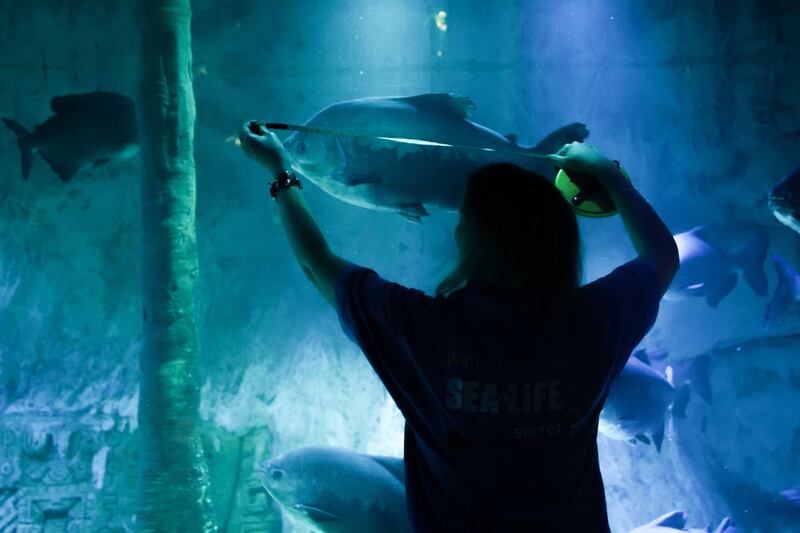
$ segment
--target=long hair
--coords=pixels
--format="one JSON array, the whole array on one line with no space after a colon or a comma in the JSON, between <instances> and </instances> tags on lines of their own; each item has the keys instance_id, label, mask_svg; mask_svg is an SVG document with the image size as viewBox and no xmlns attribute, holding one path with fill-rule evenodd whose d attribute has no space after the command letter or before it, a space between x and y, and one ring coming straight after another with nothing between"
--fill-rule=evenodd
<instances>
[{"instance_id":1,"label":"long hair","mask_svg":"<svg viewBox=\"0 0 800 533\"><path fill-rule=\"evenodd\" d=\"M546 301L563 294L570 293L581 284L582 272L578 225L574 212L553 184L543 176L509 163L496 163L482 167L469 176L460 207L460 218L456 233L460 256L456 267L437 285L436 294L445 296L466 285L499 294L513 294L523 291L531 291Z\"/></svg>"}]
</instances>

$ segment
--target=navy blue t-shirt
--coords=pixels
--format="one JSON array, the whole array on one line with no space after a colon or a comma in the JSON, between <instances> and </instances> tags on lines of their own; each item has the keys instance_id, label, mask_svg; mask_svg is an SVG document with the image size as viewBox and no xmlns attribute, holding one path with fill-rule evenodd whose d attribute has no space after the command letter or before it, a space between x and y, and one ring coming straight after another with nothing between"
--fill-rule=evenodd
<instances>
[{"instance_id":1,"label":"navy blue t-shirt","mask_svg":"<svg viewBox=\"0 0 800 533\"><path fill-rule=\"evenodd\" d=\"M482 532L487 531L609 531L596 442L599 415L611 384L656 318L660 294L656 272L644 262L631 261L604 277L582 287L555 308L544 309L531 294L499 297L471 288L462 288L445 297L429 297L424 292L381 279L373 270L353 265L344 270L336 281L336 310L345 334L360 347L406 419L404 456L409 514L416 531Z\"/></svg>"}]
</instances>

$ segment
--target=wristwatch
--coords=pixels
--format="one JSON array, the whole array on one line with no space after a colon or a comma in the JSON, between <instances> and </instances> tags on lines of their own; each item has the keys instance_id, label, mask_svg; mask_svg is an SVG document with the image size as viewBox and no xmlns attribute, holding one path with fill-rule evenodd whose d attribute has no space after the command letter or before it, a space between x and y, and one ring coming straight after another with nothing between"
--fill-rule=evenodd
<instances>
[{"instance_id":1,"label":"wristwatch","mask_svg":"<svg viewBox=\"0 0 800 533\"><path fill-rule=\"evenodd\" d=\"M293 171L289 170L284 170L278 174L273 182L271 183L269 192L273 200L277 200L277 193L280 191L285 190L293 186L296 186L303 190L303 186Z\"/></svg>"}]
</instances>

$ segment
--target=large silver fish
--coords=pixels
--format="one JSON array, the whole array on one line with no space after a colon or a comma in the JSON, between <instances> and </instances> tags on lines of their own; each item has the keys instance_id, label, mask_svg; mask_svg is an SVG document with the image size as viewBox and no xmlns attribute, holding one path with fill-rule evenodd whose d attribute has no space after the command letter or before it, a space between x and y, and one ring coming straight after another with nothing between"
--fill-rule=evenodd
<instances>
[{"instance_id":1,"label":"large silver fish","mask_svg":"<svg viewBox=\"0 0 800 533\"><path fill-rule=\"evenodd\" d=\"M679 531L697 533L711 533L711 528L686 528L687 517L684 511L675 510L658 517L652 521L633 530L629 533L672 533ZM712 533L735 533L736 529L733 520L729 517L725 517Z\"/></svg>"},{"instance_id":2,"label":"large silver fish","mask_svg":"<svg viewBox=\"0 0 800 533\"><path fill-rule=\"evenodd\" d=\"M666 377L638 358L639 353L635 353L629 359L620 374L611 386L607 400L600 414L599 431L610 438L632 442L640 441L648 444L652 442L659 451L664 437L665 417L675 398L675 388Z\"/></svg>"},{"instance_id":3,"label":"large silver fish","mask_svg":"<svg viewBox=\"0 0 800 533\"><path fill-rule=\"evenodd\" d=\"M489 162L508 161L548 176L554 175L553 165L537 155L553 153L566 143L584 140L589 134L584 124L574 123L552 132L535 146L519 146L514 135L504 136L467 119L469 110L475 106L470 99L445 93L393 98L373 97L334 103L308 119L304 126L337 130L348 135L328 135L296 131L283 143L292 158L293 168L332 196L351 204L371 209L396 212L415 223L428 214L428 209L457 210L468 174ZM444 147L439 144L452 145L465 148Z\"/></svg>"},{"instance_id":4,"label":"large silver fish","mask_svg":"<svg viewBox=\"0 0 800 533\"><path fill-rule=\"evenodd\" d=\"M768 198L768 204L775 217L782 223L787 226L800 233L800 166L791 173L770 190Z\"/></svg>"},{"instance_id":5,"label":"large silver fish","mask_svg":"<svg viewBox=\"0 0 800 533\"><path fill-rule=\"evenodd\" d=\"M679 251L680 267L665 295L665 300L680 300L695 297L704 297L711 307L716 307L722 299L732 291L738 282L739 273L741 273L753 291L761 297L767 294L767 280L763 265L769 244L769 238L766 232L758 231L749 242L737 251L729 252L718 249L703 238L704 226L698 226L689 231L674 236Z\"/></svg>"},{"instance_id":6,"label":"large silver fish","mask_svg":"<svg viewBox=\"0 0 800 533\"><path fill-rule=\"evenodd\" d=\"M406 508L404 466L401 458L371 456L342 449L325 447L308 447L296 450L276 459L265 461L260 467L263 485L267 491L297 525L324 533L405 533L411 530Z\"/></svg>"},{"instance_id":7,"label":"large silver fish","mask_svg":"<svg viewBox=\"0 0 800 533\"><path fill-rule=\"evenodd\" d=\"M39 153L64 182L69 181L76 172L86 168L99 166L115 159L124 159L135 155L138 151L134 100L119 94L99 91L88 93L57 96L51 99L50 106L54 114L30 132L14 120L3 118L3 123L16 134L20 152L22 177L27 180L30 174L34 153Z\"/></svg>"},{"instance_id":8,"label":"large silver fish","mask_svg":"<svg viewBox=\"0 0 800 533\"><path fill-rule=\"evenodd\" d=\"M767 329L780 325L792 309L796 308L796 304L800 303L800 273L791 266L781 257L777 255L773 255L773 261L777 275L778 281L773 296L766 309L764 323L764 328Z\"/></svg>"}]
</instances>

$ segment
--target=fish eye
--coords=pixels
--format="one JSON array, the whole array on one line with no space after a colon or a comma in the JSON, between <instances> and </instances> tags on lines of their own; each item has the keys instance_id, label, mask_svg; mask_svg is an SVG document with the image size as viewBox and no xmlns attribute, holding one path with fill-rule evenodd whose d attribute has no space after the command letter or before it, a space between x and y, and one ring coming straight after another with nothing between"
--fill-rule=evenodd
<instances>
[{"instance_id":1,"label":"fish eye","mask_svg":"<svg viewBox=\"0 0 800 533\"><path fill-rule=\"evenodd\" d=\"M273 469L270 473L270 477L274 480L279 480L283 478L284 476L284 471L280 469Z\"/></svg>"},{"instance_id":2,"label":"fish eye","mask_svg":"<svg viewBox=\"0 0 800 533\"><path fill-rule=\"evenodd\" d=\"M302 154L306 152L306 144L303 142L299 142L301 143L298 143L296 148L297 152L298 153Z\"/></svg>"}]
</instances>

